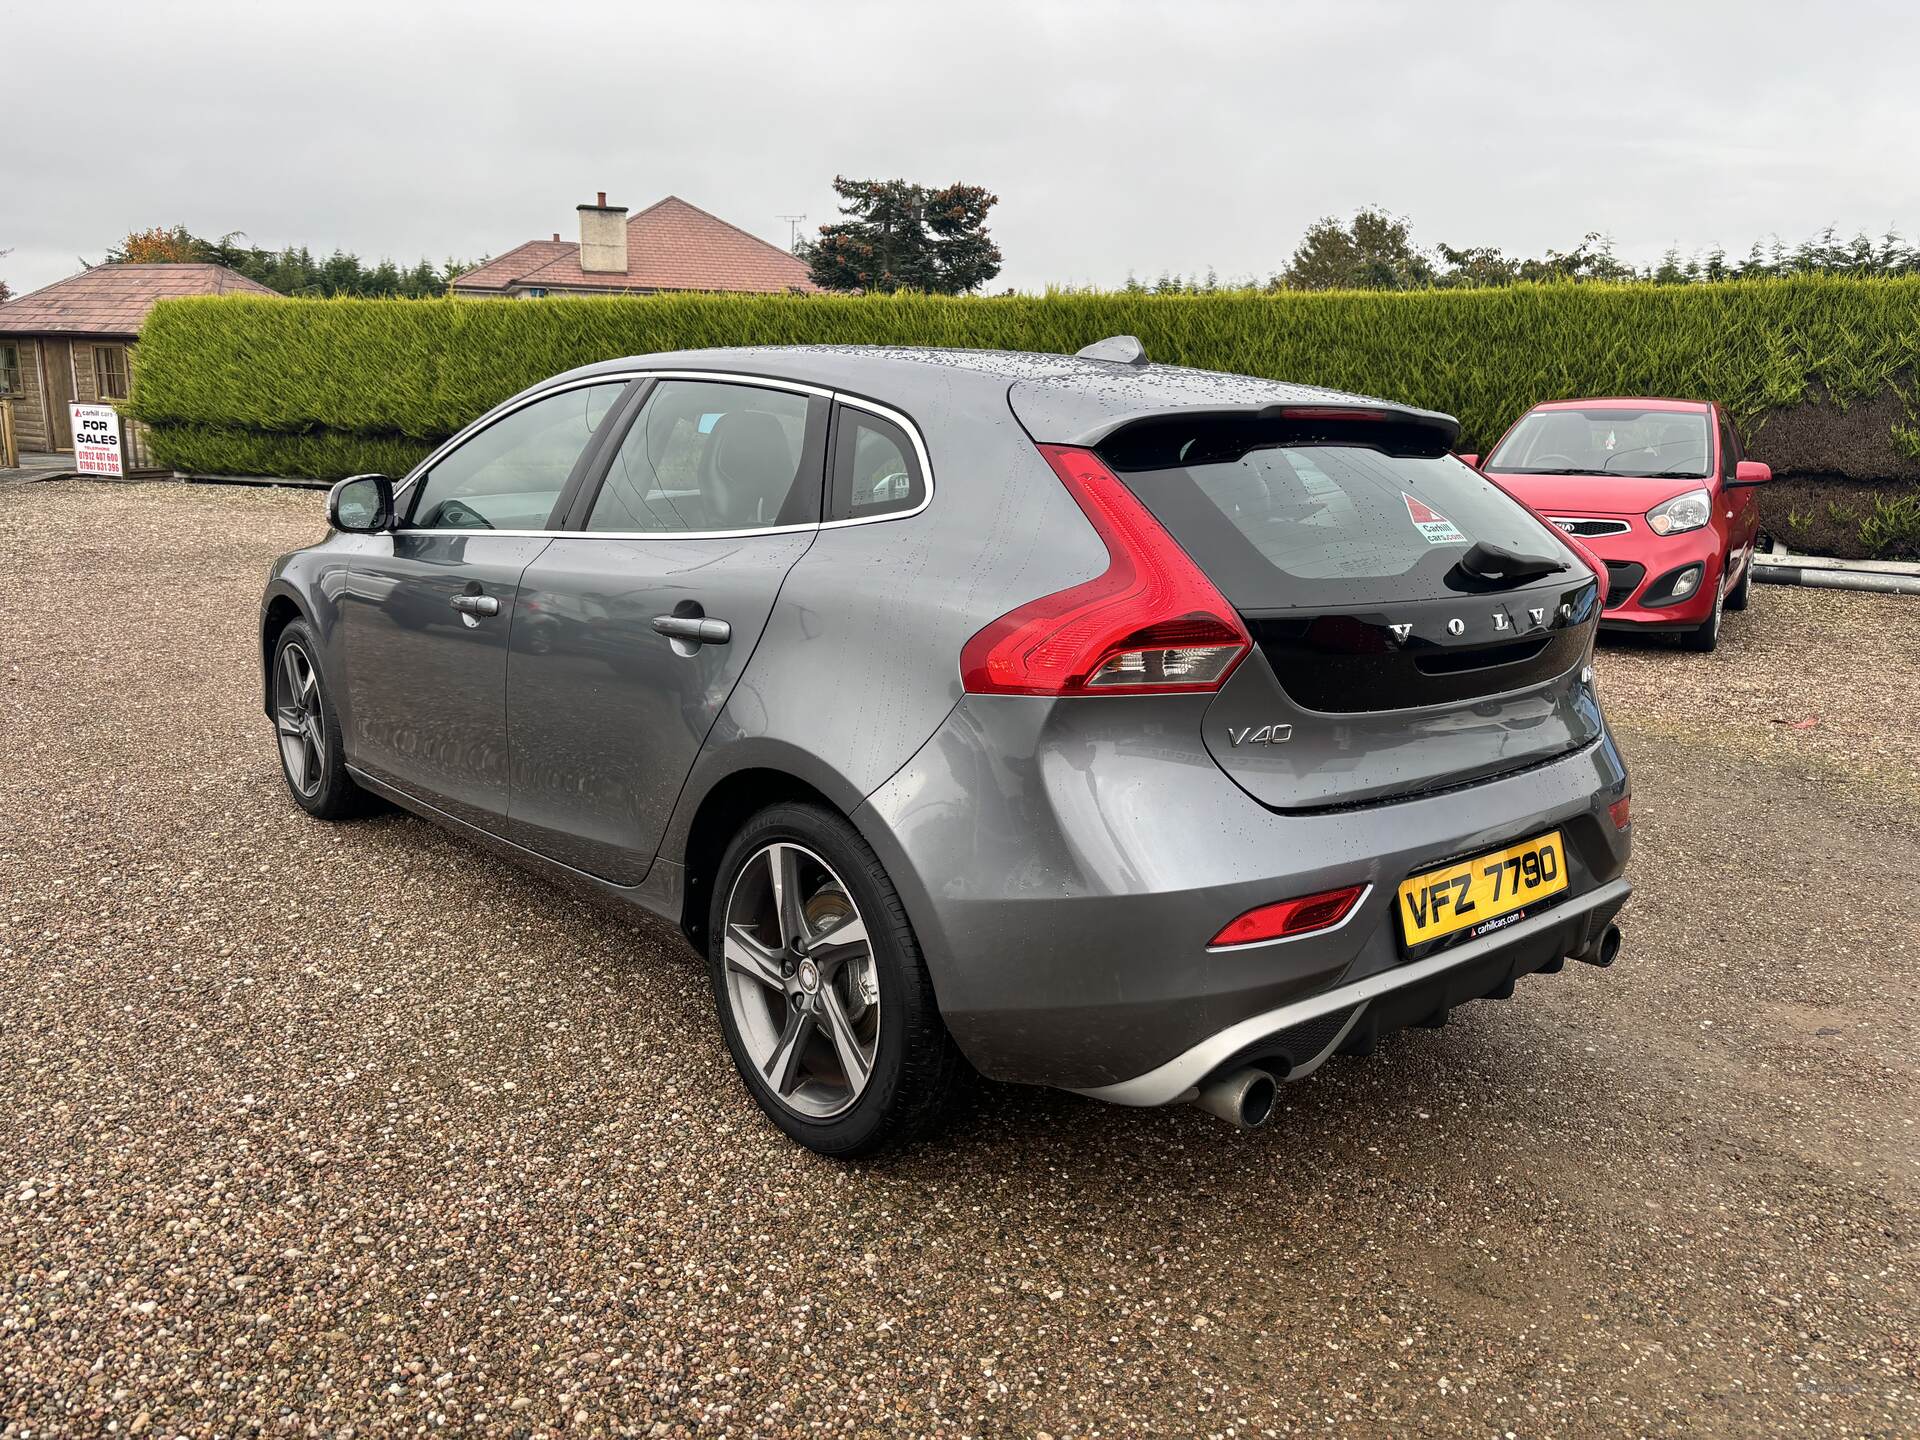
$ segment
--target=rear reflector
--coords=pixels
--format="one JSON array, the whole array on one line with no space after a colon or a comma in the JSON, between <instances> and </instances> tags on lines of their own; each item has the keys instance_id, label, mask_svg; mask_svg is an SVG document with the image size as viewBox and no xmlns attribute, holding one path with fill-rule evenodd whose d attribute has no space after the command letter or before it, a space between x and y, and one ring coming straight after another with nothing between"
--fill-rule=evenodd
<instances>
[{"instance_id":1,"label":"rear reflector","mask_svg":"<svg viewBox=\"0 0 1920 1440\"><path fill-rule=\"evenodd\" d=\"M1209 943L1210 948L1242 945L1293 937L1331 928L1346 918L1365 890L1365 885L1354 885L1340 889L1260 906L1243 914L1224 927Z\"/></svg>"},{"instance_id":2,"label":"rear reflector","mask_svg":"<svg viewBox=\"0 0 1920 1440\"><path fill-rule=\"evenodd\" d=\"M1609 805L1609 812L1612 822L1617 830L1625 831L1630 823L1630 805L1631 797L1629 793Z\"/></svg>"},{"instance_id":3,"label":"rear reflector","mask_svg":"<svg viewBox=\"0 0 1920 1440\"><path fill-rule=\"evenodd\" d=\"M1215 691L1252 646L1250 637L1231 605L1093 450L1042 444L1038 449L1097 531L1109 555L1108 569L1096 578L1025 604L982 628L963 647L960 664L963 687L970 693L1046 695L1179 693Z\"/></svg>"}]
</instances>

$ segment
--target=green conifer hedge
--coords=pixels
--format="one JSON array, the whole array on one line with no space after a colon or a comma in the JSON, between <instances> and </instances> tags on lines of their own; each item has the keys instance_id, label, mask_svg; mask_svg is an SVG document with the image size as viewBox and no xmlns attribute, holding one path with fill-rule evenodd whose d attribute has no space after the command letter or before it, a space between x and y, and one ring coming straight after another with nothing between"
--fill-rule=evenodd
<instances>
[{"instance_id":1,"label":"green conifer hedge","mask_svg":"<svg viewBox=\"0 0 1920 1440\"><path fill-rule=\"evenodd\" d=\"M1462 450L1485 450L1523 410L1542 400L1588 395L1654 394L1718 399L1739 418L1753 453L1766 459L1766 423L1782 411L1813 405L1839 419L1860 401L1878 417L1864 438L1855 424L1829 446L1797 426L1795 471L1852 481L1909 482L1920 476L1920 279L1803 278L1686 286L1572 284L1461 291L1166 295L1088 292L988 298L698 295L505 301L303 300L227 297L164 301L149 318L138 347L133 412L150 426L159 462L194 472L335 476L369 468L397 473L492 404L537 380L590 361L669 350L754 344L901 343L1067 352L1112 333L1138 334L1155 360L1315 383L1411 402L1460 416Z\"/></svg>"}]
</instances>

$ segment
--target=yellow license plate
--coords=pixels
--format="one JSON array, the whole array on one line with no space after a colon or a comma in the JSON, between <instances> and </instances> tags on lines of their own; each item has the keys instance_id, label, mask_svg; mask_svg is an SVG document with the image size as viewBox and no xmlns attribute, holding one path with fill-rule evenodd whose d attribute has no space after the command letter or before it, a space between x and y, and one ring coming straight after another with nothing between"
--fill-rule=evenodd
<instances>
[{"instance_id":1,"label":"yellow license plate","mask_svg":"<svg viewBox=\"0 0 1920 1440\"><path fill-rule=\"evenodd\" d=\"M1491 921L1566 889L1567 880L1562 837L1558 831L1501 850L1420 874L1403 882L1398 891L1400 918L1406 944L1413 946Z\"/></svg>"}]
</instances>

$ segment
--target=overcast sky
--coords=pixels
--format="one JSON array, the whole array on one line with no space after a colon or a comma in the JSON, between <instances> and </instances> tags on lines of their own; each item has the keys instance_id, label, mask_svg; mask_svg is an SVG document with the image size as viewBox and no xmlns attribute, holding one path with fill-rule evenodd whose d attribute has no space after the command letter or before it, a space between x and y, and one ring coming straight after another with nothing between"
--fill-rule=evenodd
<instances>
[{"instance_id":1,"label":"overcast sky","mask_svg":"<svg viewBox=\"0 0 1920 1440\"><path fill-rule=\"evenodd\" d=\"M1410 216L1419 243L1485 244L1534 255L1601 229L1637 264L1718 244L1735 252L1776 231L1791 244L1825 225L1920 233L1920 4L1873 0L1620 3L1168 3L729 3L466 0L462 4L177 0L0 0L0 49L13 121L0 166L0 275L23 293L97 259L131 229L179 223L206 237L241 230L253 244L353 250L366 258L479 257L555 231L577 239L574 207L600 189L635 209L671 192L783 245L790 213L832 219L834 174L980 183L1001 197L990 225L1007 258L998 287L1120 283L1169 271L1265 276L1281 266L1311 220L1373 203Z\"/></svg>"}]
</instances>

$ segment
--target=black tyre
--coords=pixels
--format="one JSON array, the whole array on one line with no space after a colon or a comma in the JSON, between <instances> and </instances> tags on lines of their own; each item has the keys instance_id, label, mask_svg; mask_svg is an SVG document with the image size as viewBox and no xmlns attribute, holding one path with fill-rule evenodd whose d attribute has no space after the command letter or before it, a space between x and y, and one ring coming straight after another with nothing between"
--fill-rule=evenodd
<instances>
[{"instance_id":1,"label":"black tyre","mask_svg":"<svg viewBox=\"0 0 1920 1440\"><path fill-rule=\"evenodd\" d=\"M871 848L845 818L815 805L785 802L753 816L728 847L716 875L708 933L709 971L723 1034L738 1069L758 1104L785 1134L821 1155L849 1158L880 1153L932 1132L946 1116L971 1073L943 1024L921 953L897 892Z\"/></svg>"},{"instance_id":2,"label":"black tyre","mask_svg":"<svg viewBox=\"0 0 1920 1440\"><path fill-rule=\"evenodd\" d=\"M1748 608L1750 601L1750 592L1753 578L1754 558L1751 553L1738 583L1728 594L1725 603L1727 609L1735 611L1743 611Z\"/></svg>"},{"instance_id":3,"label":"black tyre","mask_svg":"<svg viewBox=\"0 0 1920 1440\"><path fill-rule=\"evenodd\" d=\"M1721 630L1725 603L1725 592L1720 589L1719 578L1715 577L1713 582L1715 586L1714 604L1709 619L1699 627L1682 633L1682 642L1685 648L1697 652L1711 652L1716 649Z\"/></svg>"},{"instance_id":4,"label":"black tyre","mask_svg":"<svg viewBox=\"0 0 1920 1440\"><path fill-rule=\"evenodd\" d=\"M348 776L336 711L316 658L319 649L305 620L294 620L282 630L276 642L272 670L273 716L284 778L295 801L314 818L337 822L365 812L372 798Z\"/></svg>"}]
</instances>

